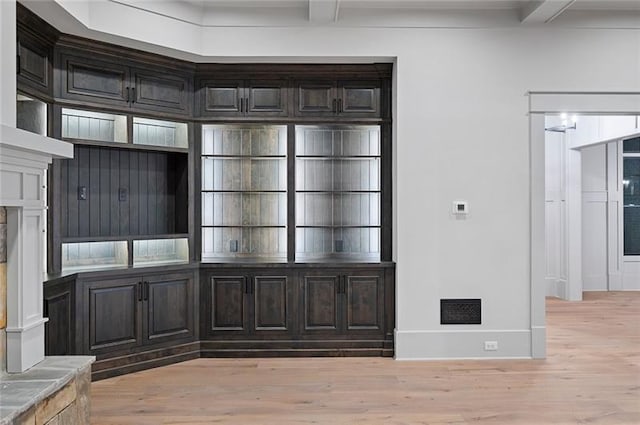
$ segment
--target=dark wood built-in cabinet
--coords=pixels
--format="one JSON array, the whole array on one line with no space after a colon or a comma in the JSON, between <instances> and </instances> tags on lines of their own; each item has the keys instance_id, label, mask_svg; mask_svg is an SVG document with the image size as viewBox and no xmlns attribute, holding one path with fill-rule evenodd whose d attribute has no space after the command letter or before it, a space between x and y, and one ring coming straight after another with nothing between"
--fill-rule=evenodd
<instances>
[{"instance_id":1,"label":"dark wood built-in cabinet","mask_svg":"<svg viewBox=\"0 0 640 425\"><path fill-rule=\"evenodd\" d=\"M202 322L204 326L201 333L215 339L241 336L250 336L264 338L276 336L292 336L294 324L293 309L294 302L292 289L294 282L284 269L279 272L239 270L233 272L217 271L208 271L203 274L203 280L207 280L202 295L206 301L202 307L202 311L205 318Z\"/></svg>"},{"instance_id":2,"label":"dark wood built-in cabinet","mask_svg":"<svg viewBox=\"0 0 640 425\"><path fill-rule=\"evenodd\" d=\"M144 272L121 270L113 272L92 272L72 275L47 282L44 293L45 312L50 319L46 326L46 355L88 354L97 356L98 371L94 369L94 375L107 376L119 373L107 370L110 358L132 356L124 365L136 364L135 353L158 350L168 353L173 345L192 345L198 339L198 300L197 271L170 268ZM197 347L190 347L192 358Z\"/></svg>"},{"instance_id":3,"label":"dark wood built-in cabinet","mask_svg":"<svg viewBox=\"0 0 640 425\"><path fill-rule=\"evenodd\" d=\"M358 80L342 81L314 80L310 81L296 81L296 114L300 116L341 116L355 118L380 118L380 94L382 83L378 81L362 81Z\"/></svg>"},{"instance_id":4,"label":"dark wood built-in cabinet","mask_svg":"<svg viewBox=\"0 0 640 425\"><path fill-rule=\"evenodd\" d=\"M273 356L279 353L295 356L306 355L365 355L388 356L393 355L394 299L394 266L390 263L366 264L361 263L338 269L319 264L271 265L267 268L260 265L217 266L212 264L201 266L201 282L206 283L201 288L201 354L210 357L233 355Z\"/></svg>"},{"instance_id":5,"label":"dark wood built-in cabinet","mask_svg":"<svg viewBox=\"0 0 640 425\"><path fill-rule=\"evenodd\" d=\"M288 113L288 89L286 80L203 80L200 84L200 106L201 116L208 117L276 116L286 117Z\"/></svg>"},{"instance_id":6,"label":"dark wood built-in cabinet","mask_svg":"<svg viewBox=\"0 0 640 425\"><path fill-rule=\"evenodd\" d=\"M302 289L301 300L304 307L304 332L310 333L317 332L326 332L338 335L351 333L372 334L379 334L383 333L384 315L384 272L380 270L371 270L356 272L346 269L340 271L336 270L318 271L307 273L302 276Z\"/></svg>"},{"instance_id":7,"label":"dark wood built-in cabinet","mask_svg":"<svg viewBox=\"0 0 640 425\"><path fill-rule=\"evenodd\" d=\"M48 279L44 284L45 339L47 355L96 355L93 377L98 379L197 357L248 356L392 356L395 319L395 270L391 249L391 64L197 64L59 33L18 3L18 123L74 144L74 159L54 160L48 171Z\"/></svg>"},{"instance_id":8,"label":"dark wood built-in cabinet","mask_svg":"<svg viewBox=\"0 0 640 425\"><path fill-rule=\"evenodd\" d=\"M20 92L50 100L53 93L53 59L54 45L58 37L57 32L38 17L32 14L22 7L17 7L18 20L17 25L16 68L18 88Z\"/></svg>"},{"instance_id":9,"label":"dark wood built-in cabinet","mask_svg":"<svg viewBox=\"0 0 640 425\"><path fill-rule=\"evenodd\" d=\"M56 68L60 82L56 95L62 98L76 101L144 111L155 111L173 114L187 115L191 112L192 88L192 79L187 75L157 67L152 69L133 65L126 65L107 56L93 54L84 56L76 49L66 49L58 52L56 59Z\"/></svg>"}]
</instances>

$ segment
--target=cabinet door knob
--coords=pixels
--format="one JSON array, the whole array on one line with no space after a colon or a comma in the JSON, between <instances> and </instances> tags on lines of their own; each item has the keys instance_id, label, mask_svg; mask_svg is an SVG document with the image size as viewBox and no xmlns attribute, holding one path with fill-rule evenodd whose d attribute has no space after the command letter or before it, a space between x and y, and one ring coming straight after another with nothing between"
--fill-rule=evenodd
<instances>
[{"instance_id":1,"label":"cabinet door knob","mask_svg":"<svg viewBox=\"0 0 640 425\"><path fill-rule=\"evenodd\" d=\"M343 111L342 104L343 106L343 101L342 99L338 99L338 113L340 113Z\"/></svg>"},{"instance_id":2,"label":"cabinet door knob","mask_svg":"<svg viewBox=\"0 0 640 425\"><path fill-rule=\"evenodd\" d=\"M138 301L142 301L143 296L142 295L142 282L138 282L137 287L137 295Z\"/></svg>"},{"instance_id":3,"label":"cabinet door knob","mask_svg":"<svg viewBox=\"0 0 640 425\"><path fill-rule=\"evenodd\" d=\"M143 297L146 302L149 298L149 283L150 282L146 281L144 283L144 295Z\"/></svg>"},{"instance_id":4,"label":"cabinet door knob","mask_svg":"<svg viewBox=\"0 0 640 425\"><path fill-rule=\"evenodd\" d=\"M336 113L337 111L337 100L334 98L332 102L332 112Z\"/></svg>"},{"instance_id":5,"label":"cabinet door knob","mask_svg":"<svg viewBox=\"0 0 640 425\"><path fill-rule=\"evenodd\" d=\"M136 88L134 87L133 86L132 91L131 103L135 103L136 99Z\"/></svg>"}]
</instances>

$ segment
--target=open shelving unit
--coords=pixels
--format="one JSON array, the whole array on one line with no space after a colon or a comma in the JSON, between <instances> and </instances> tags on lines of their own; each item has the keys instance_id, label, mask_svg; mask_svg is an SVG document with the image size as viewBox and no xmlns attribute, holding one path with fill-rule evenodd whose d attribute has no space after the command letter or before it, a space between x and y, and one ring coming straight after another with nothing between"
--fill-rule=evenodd
<instances>
[{"instance_id":1,"label":"open shelving unit","mask_svg":"<svg viewBox=\"0 0 640 425\"><path fill-rule=\"evenodd\" d=\"M59 213L55 215L59 232L54 233L50 271L67 273L81 271L182 263L189 263L189 162L188 158L189 136L188 124L108 112L58 107L61 139L75 143L74 158L60 162L59 178L54 181L59 187L54 191L62 195L57 201Z\"/></svg>"}]
</instances>

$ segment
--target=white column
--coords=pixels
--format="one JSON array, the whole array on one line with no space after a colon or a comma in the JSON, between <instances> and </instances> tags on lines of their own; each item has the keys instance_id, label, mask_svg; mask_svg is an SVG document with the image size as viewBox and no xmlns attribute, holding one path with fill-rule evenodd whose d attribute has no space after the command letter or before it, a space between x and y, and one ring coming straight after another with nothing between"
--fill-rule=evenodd
<instances>
[{"instance_id":1,"label":"white column","mask_svg":"<svg viewBox=\"0 0 640 425\"><path fill-rule=\"evenodd\" d=\"M48 320L42 317L42 262L43 248L42 237L45 224L43 220L44 211L42 207L29 208L25 207L7 207L7 247L8 253L7 276L8 280L7 295L8 306L13 307L8 309L7 324L7 372L23 372L44 359L44 323Z\"/></svg>"},{"instance_id":2,"label":"white column","mask_svg":"<svg viewBox=\"0 0 640 425\"><path fill-rule=\"evenodd\" d=\"M622 141L607 143L607 184L608 202L607 206L608 218L608 289L611 291L618 291L623 289L623 225L623 210L622 205L623 201L622 184Z\"/></svg>"},{"instance_id":3,"label":"white column","mask_svg":"<svg viewBox=\"0 0 640 425\"><path fill-rule=\"evenodd\" d=\"M0 205L7 206L7 372L22 372L36 364L44 358L44 324L46 320L42 316L43 299L42 294L46 193L44 174L52 158L68 158L73 156L73 145L22 130L9 126L0 125Z\"/></svg>"},{"instance_id":4,"label":"white column","mask_svg":"<svg viewBox=\"0 0 640 425\"><path fill-rule=\"evenodd\" d=\"M567 247L568 251L567 260L567 292L563 298L572 301L581 301L583 289L582 274L582 177L581 152L571 149L567 149L566 154L566 188L567 210L566 214L567 236Z\"/></svg>"},{"instance_id":5,"label":"white column","mask_svg":"<svg viewBox=\"0 0 640 425\"><path fill-rule=\"evenodd\" d=\"M531 356L535 358L546 358L545 294L546 290L545 273L545 146L544 114L530 114L530 210L530 266L531 280L530 284Z\"/></svg>"}]
</instances>

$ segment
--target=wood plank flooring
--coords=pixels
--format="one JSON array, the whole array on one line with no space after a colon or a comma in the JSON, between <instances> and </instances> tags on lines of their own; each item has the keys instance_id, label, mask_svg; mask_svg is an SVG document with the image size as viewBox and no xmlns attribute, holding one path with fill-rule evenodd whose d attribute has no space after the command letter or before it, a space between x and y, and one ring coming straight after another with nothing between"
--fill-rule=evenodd
<instances>
[{"instance_id":1,"label":"wood plank flooring","mask_svg":"<svg viewBox=\"0 0 640 425\"><path fill-rule=\"evenodd\" d=\"M200 359L92 383L92 424L277 424L558 424L640 424L640 292L611 292L607 293L586 293L584 302L569 302L547 299L548 358L544 360L514 360L403 362L379 358Z\"/></svg>"}]
</instances>

